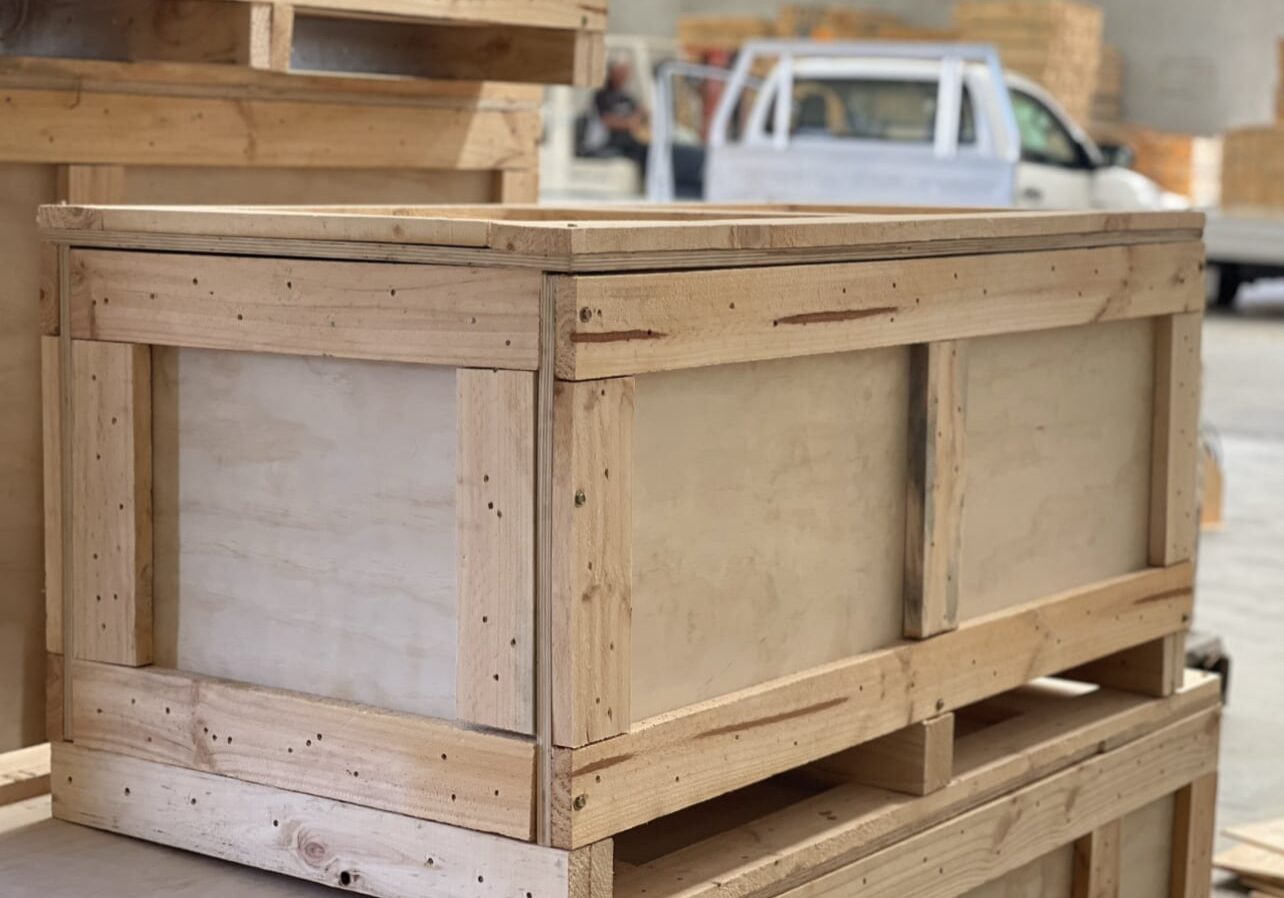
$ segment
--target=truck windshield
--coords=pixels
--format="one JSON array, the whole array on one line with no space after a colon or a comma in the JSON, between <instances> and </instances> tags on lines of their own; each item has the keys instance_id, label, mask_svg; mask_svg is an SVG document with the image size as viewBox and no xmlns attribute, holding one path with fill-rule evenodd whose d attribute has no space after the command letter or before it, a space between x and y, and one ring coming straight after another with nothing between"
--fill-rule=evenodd
<instances>
[{"instance_id":1,"label":"truck windshield","mask_svg":"<svg viewBox=\"0 0 1284 898\"><path fill-rule=\"evenodd\" d=\"M936 81L862 78L839 79L796 78L794 82L790 135L800 137L817 136L835 138L932 143L934 136L938 86ZM962 99L958 140L960 145L976 143L975 124L971 98L965 86Z\"/></svg>"}]
</instances>

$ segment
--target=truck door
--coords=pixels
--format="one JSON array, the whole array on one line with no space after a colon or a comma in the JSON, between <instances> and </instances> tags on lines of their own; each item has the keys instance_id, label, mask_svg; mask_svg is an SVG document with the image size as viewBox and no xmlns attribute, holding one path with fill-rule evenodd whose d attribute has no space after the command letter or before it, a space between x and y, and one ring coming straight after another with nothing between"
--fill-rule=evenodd
<instances>
[{"instance_id":1,"label":"truck door","mask_svg":"<svg viewBox=\"0 0 1284 898\"><path fill-rule=\"evenodd\" d=\"M1013 87L1010 92L1021 143L1021 159L1017 171L1017 191L1016 202L1019 207L1035 209L1084 209L1093 207L1093 177L1095 166L1082 145L1077 141L1055 113L1037 98Z\"/></svg>"}]
</instances>

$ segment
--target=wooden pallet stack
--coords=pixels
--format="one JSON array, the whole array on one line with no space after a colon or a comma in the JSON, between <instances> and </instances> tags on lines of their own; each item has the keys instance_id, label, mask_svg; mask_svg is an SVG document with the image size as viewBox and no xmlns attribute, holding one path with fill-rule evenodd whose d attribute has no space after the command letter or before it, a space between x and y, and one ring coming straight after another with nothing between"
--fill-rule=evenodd
<instances>
[{"instance_id":1,"label":"wooden pallet stack","mask_svg":"<svg viewBox=\"0 0 1284 898\"><path fill-rule=\"evenodd\" d=\"M1276 95L1276 121L1284 124L1284 38L1281 38L1278 45L1277 55L1278 63Z\"/></svg>"},{"instance_id":2,"label":"wooden pallet stack","mask_svg":"<svg viewBox=\"0 0 1284 898\"><path fill-rule=\"evenodd\" d=\"M5 583L0 641L0 752L44 739L43 582L39 328L40 248L33 221L38 204L58 201L155 203L530 202L536 200L540 83L599 84L603 60L604 5L552 0L446 2L442 0L316 0L306 3L193 0L125 0L121 2L0 0L0 249L8 282L0 301L0 485L0 579Z\"/></svg>"},{"instance_id":3,"label":"wooden pallet stack","mask_svg":"<svg viewBox=\"0 0 1284 898\"><path fill-rule=\"evenodd\" d=\"M1222 181L1222 204L1227 207L1284 210L1284 125L1268 126L1233 129L1223 136Z\"/></svg>"},{"instance_id":4,"label":"wooden pallet stack","mask_svg":"<svg viewBox=\"0 0 1284 898\"><path fill-rule=\"evenodd\" d=\"M1103 44L1098 68L1090 120L1095 124L1115 124L1123 121L1124 63L1122 52L1116 45Z\"/></svg>"},{"instance_id":5,"label":"wooden pallet stack","mask_svg":"<svg viewBox=\"0 0 1284 898\"><path fill-rule=\"evenodd\" d=\"M1181 671L1192 602L1203 249L1199 214L983 213L742 207L217 209L45 206L39 220L50 243L45 343L51 532L61 534L61 589L50 593L52 715L55 816L374 896L478 896L959 895L1036 883L1044 894L1207 894L1219 718L1217 682Z\"/></svg>"},{"instance_id":6,"label":"wooden pallet stack","mask_svg":"<svg viewBox=\"0 0 1284 898\"><path fill-rule=\"evenodd\" d=\"M896 14L831 6L787 5L778 10L775 27L777 34L783 37L828 40L918 40L951 41L958 38L951 30L926 28L912 24Z\"/></svg>"},{"instance_id":7,"label":"wooden pallet stack","mask_svg":"<svg viewBox=\"0 0 1284 898\"><path fill-rule=\"evenodd\" d=\"M1081 122L1090 121L1102 49L1103 15L1100 7L1072 0L960 0L954 7L955 22L960 38L970 42L991 43L998 48L1005 66L1038 82L1054 95L1072 117Z\"/></svg>"},{"instance_id":8,"label":"wooden pallet stack","mask_svg":"<svg viewBox=\"0 0 1284 898\"><path fill-rule=\"evenodd\" d=\"M1132 168L1154 181L1165 190L1185 196L1199 207L1216 206L1220 199L1222 171L1222 139L1170 132L1132 123L1098 123L1091 127L1092 137L1102 144L1126 144L1133 152Z\"/></svg>"}]
</instances>

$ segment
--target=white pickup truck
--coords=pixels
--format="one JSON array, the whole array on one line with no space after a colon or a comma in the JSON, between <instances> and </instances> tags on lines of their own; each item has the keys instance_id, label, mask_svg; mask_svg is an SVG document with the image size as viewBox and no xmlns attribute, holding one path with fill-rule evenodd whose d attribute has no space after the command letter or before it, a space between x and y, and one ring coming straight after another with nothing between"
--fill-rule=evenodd
<instances>
[{"instance_id":1,"label":"white pickup truck","mask_svg":"<svg viewBox=\"0 0 1284 898\"><path fill-rule=\"evenodd\" d=\"M1204 235L1208 264L1210 297L1217 306L1232 308L1241 286L1259 279L1284 278L1284 214L1265 210L1230 210L1209 210Z\"/></svg>"},{"instance_id":2,"label":"white pickup truck","mask_svg":"<svg viewBox=\"0 0 1284 898\"><path fill-rule=\"evenodd\" d=\"M1190 204L1134 171L1114 164L1044 90L1029 80L1003 70L993 48L983 45L875 42L827 43L770 40L749 42L741 49L735 68L720 77L726 81L707 136L703 199L718 202L785 202L1124 209L1180 208ZM648 180L648 198L659 201L674 199L668 109L659 108L672 91L658 89ZM660 68L659 82L682 75L682 64Z\"/></svg>"}]
</instances>

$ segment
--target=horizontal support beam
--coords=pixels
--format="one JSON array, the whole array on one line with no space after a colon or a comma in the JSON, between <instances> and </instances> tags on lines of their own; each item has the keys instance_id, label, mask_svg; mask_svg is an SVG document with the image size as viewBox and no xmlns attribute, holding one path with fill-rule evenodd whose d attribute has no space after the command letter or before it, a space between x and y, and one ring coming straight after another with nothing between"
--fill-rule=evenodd
<instances>
[{"instance_id":1,"label":"horizontal support beam","mask_svg":"<svg viewBox=\"0 0 1284 898\"><path fill-rule=\"evenodd\" d=\"M322 13L343 17L372 17L411 22L432 19L451 21L554 27L583 27L603 30L606 26L606 4L585 3L580 0L305 0L295 5L299 12Z\"/></svg>"},{"instance_id":2,"label":"horizontal support beam","mask_svg":"<svg viewBox=\"0 0 1284 898\"><path fill-rule=\"evenodd\" d=\"M631 732L577 749L554 750L553 817L555 845L576 848L672 812L1024 684L1185 628L1192 610L1193 567L1186 563L1118 577L974 620L928 640L908 642L767 683L638 723Z\"/></svg>"},{"instance_id":3,"label":"horizontal support beam","mask_svg":"<svg viewBox=\"0 0 1284 898\"><path fill-rule=\"evenodd\" d=\"M415 819L380 810L85 748L80 742L56 744L53 755L54 816L66 820L380 898L501 898L529 893L540 898L568 898L572 892L570 854L488 834Z\"/></svg>"},{"instance_id":4,"label":"horizontal support beam","mask_svg":"<svg viewBox=\"0 0 1284 898\"><path fill-rule=\"evenodd\" d=\"M1203 308L1203 248L1198 242L1153 245L807 266L783 266L760 271L725 269L677 274L670 272L558 279L556 372L559 378L578 380L738 362L948 340L1196 311Z\"/></svg>"},{"instance_id":5,"label":"horizontal support beam","mask_svg":"<svg viewBox=\"0 0 1284 898\"><path fill-rule=\"evenodd\" d=\"M535 272L498 269L98 251L71 252L71 328L73 337L91 340L397 361L430 364L533 370L537 364L540 276Z\"/></svg>"},{"instance_id":6,"label":"horizontal support beam","mask_svg":"<svg viewBox=\"0 0 1284 898\"><path fill-rule=\"evenodd\" d=\"M48 793L50 788L50 744L45 743L0 754L0 807Z\"/></svg>"},{"instance_id":7,"label":"horizontal support beam","mask_svg":"<svg viewBox=\"0 0 1284 898\"><path fill-rule=\"evenodd\" d=\"M129 669L108 665L77 663L73 665L73 718L76 745L169 765L208 772L420 818L525 839L532 835L534 747L530 741L468 729L443 721L384 711L369 707L154 668Z\"/></svg>"},{"instance_id":8,"label":"horizontal support beam","mask_svg":"<svg viewBox=\"0 0 1284 898\"><path fill-rule=\"evenodd\" d=\"M924 797L890 796L884 791L859 784L838 787L698 843L623 871L616 881L615 898L717 898L730 894L746 896L773 895L822 871L840 868L985 802L1194 715L1216 707L1221 695L1217 677L1192 672L1183 691L1160 701L1112 691L1065 692L1043 683L995 698L994 703L1020 703L1023 710L998 722L959 736L956 745L956 776L945 787Z\"/></svg>"},{"instance_id":9,"label":"horizontal support beam","mask_svg":"<svg viewBox=\"0 0 1284 898\"><path fill-rule=\"evenodd\" d=\"M73 163L138 165L247 166L264 167L385 168L490 170L534 168L539 126L538 109L510 110L447 106L334 103L237 97L177 96L140 93L11 88L4 89L5 128L0 129L0 162Z\"/></svg>"},{"instance_id":10,"label":"horizontal support beam","mask_svg":"<svg viewBox=\"0 0 1284 898\"><path fill-rule=\"evenodd\" d=\"M944 787L952 778L955 728L954 714L948 713L909 726L828 757L806 767L808 772L824 780L835 782L858 782L884 789L919 796L925 795Z\"/></svg>"}]
</instances>

